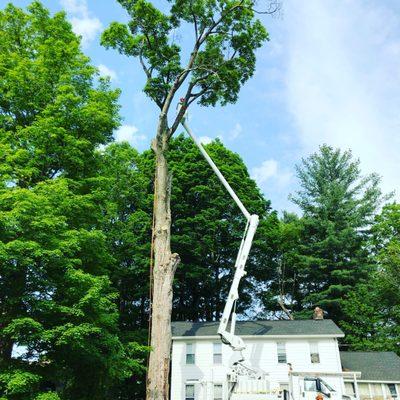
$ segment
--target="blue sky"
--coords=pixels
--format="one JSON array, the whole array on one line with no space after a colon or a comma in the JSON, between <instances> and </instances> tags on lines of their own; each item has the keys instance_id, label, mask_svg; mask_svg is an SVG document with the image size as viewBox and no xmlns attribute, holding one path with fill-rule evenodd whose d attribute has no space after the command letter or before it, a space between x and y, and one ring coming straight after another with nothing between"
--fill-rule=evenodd
<instances>
[{"instance_id":1,"label":"blue sky","mask_svg":"<svg viewBox=\"0 0 400 400\"><path fill-rule=\"evenodd\" d=\"M279 210L296 208L288 201L288 194L297 189L294 167L301 159L317 149L320 144L325 143L344 149L350 148L355 156L360 158L363 173L378 172L382 177L382 188L387 192L398 189L400 182L400 64L400 1L336 0L283 0L282 16L275 18L263 16L263 21L272 39L259 50L256 75L243 87L238 103L224 107L208 108L193 107L190 112L190 124L195 132L204 142L219 136L227 147L239 153L273 207ZM99 43L100 32L112 21L128 21L127 15L115 0L46 0L42 2L53 11L65 10L76 32L82 36L83 49L102 73L111 76L113 85L122 88L121 98L123 125L115 134L116 140L127 140L140 150L147 149L156 127L157 109L143 94L144 75L137 62L101 47ZM15 5L25 7L30 1L14 0ZM8 1L0 0L0 4L3 8Z\"/></svg>"}]
</instances>

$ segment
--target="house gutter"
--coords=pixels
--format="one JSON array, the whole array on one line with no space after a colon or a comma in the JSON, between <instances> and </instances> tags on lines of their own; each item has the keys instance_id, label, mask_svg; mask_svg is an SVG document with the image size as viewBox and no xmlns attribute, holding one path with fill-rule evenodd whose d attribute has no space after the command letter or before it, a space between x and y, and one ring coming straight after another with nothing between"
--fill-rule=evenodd
<instances>
[{"instance_id":1,"label":"house gutter","mask_svg":"<svg viewBox=\"0 0 400 400\"><path fill-rule=\"evenodd\" d=\"M262 340L287 339L300 339L331 338L342 338L346 335L342 334L321 334L319 335L261 335L240 335L243 339ZM220 339L219 335L206 335L202 336L173 336L171 340L209 340Z\"/></svg>"}]
</instances>

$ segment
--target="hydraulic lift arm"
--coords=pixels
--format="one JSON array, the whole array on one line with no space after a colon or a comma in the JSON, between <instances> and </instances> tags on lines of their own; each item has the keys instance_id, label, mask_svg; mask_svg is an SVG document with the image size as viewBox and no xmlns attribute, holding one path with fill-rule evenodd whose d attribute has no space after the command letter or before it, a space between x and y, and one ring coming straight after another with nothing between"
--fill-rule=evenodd
<instances>
[{"instance_id":1,"label":"hydraulic lift arm","mask_svg":"<svg viewBox=\"0 0 400 400\"><path fill-rule=\"evenodd\" d=\"M258 215L251 215L231 187L199 141L197 139L188 126L186 120L186 116L184 116L181 122L184 128L194 142L221 182L240 209L246 218L247 223L235 263L235 271L233 280L219 325L218 332L221 338L222 342L230 346L235 351L242 352L246 347L242 339L235 334L236 314L236 302L238 299L238 289L241 278L246 275L245 267L255 233L258 225L259 219ZM230 326L228 331L228 325L230 319L231 321ZM243 356L241 352L241 361L243 361Z\"/></svg>"}]
</instances>

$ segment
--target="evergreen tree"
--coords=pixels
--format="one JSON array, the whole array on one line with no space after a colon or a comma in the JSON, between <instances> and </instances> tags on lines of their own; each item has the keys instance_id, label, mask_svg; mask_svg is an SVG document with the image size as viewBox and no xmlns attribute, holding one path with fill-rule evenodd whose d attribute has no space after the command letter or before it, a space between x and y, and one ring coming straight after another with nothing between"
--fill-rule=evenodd
<instances>
[{"instance_id":1,"label":"evergreen tree","mask_svg":"<svg viewBox=\"0 0 400 400\"><path fill-rule=\"evenodd\" d=\"M151 211L153 199L151 191L152 179L151 174L146 171L147 166L146 158L135 149L130 146L128 142L110 144L102 151L99 172L100 179L98 188L100 201L106 204L104 217L101 229L106 236L110 251L114 259L114 264L110 271L110 277L119 294L118 305L120 316L120 328L124 333L148 328L149 288L149 274L151 231Z\"/></svg>"},{"instance_id":2,"label":"evergreen tree","mask_svg":"<svg viewBox=\"0 0 400 400\"><path fill-rule=\"evenodd\" d=\"M342 323L347 332L346 342L355 350L389 350L396 351L399 355L400 332L400 204L392 204L384 207L382 213L376 217L372 230L373 235L371 241L371 255L379 267L366 283L359 285L355 291L351 293L344 304L346 320Z\"/></svg>"},{"instance_id":3,"label":"evergreen tree","mask_svg":"<svg viewBox=\"0 0 400 400\"><path fill-rule=\"evenodd\" d=\"M371 266L368 259L367 241L371 224L382 197L379 187L379 178L375 173L362 178L358 160L354 160L350 151L343 152L323 144L318 152L303 160L297 168L297 175L300 181L301 189L292 197L292 201L299 206L303 213L302 223L301 244L295 267L297 286L293 299L295 300L297 309L304 310L300 315L308 315L313 308L318 305L327 311L330 318L339 321L343 318L343 299L357 284L366 279L371 271Z\"/></svg>"}]
</instances>

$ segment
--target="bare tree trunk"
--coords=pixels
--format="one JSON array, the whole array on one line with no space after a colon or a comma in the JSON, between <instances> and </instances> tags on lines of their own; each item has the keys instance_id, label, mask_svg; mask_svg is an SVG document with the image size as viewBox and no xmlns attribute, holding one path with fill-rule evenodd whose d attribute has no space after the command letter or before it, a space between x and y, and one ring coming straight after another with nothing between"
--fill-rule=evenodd
<instances>
[{"instance_id":1,"label":"bare tree trunk","mask_svg":"<svg viewBox=\"0 0 400 400\"><path fill-rule=\"evenodd\" d=\"M154 223L153 239L154 243L153 296L151 331L151 349L147 381L147 400L169 400L169 378L171 343L171 320L173 289L173 281L176 268L180 260L178 254L172 254L170 246L171 232L171 218L170 203L171 177L168 172L166 153L168 149L168 138L165 119L161 117L156 138L152 142L152 148L155 154L156 163L155 180Z\"/></svg>"}]
</instances>

